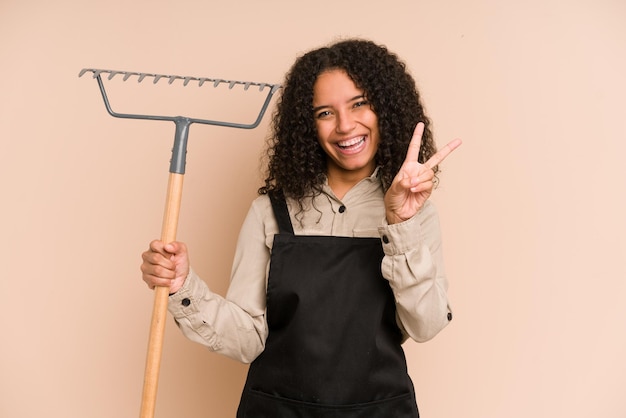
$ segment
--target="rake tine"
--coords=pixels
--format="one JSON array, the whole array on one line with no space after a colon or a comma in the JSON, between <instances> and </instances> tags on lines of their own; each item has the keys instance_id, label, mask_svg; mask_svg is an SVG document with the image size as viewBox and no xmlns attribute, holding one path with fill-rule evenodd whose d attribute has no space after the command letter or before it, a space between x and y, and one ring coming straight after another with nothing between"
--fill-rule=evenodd
<instances>
[{"instance_id":1,"label":"rake tine","mask_svg":"<svg viewBox=\"0 0 626 418\"><path fill-rule=\"evenodd\" d=\"M125 72L125 74L123 78L123 81L129 80L127 79L133 75L138 75L138 73L134 72Z\"/></svg>"},{"instance_id":2,"label":"rake tine","mask_svg":"<svg viewBox=\"0 0 626 418\"><path fill-rule=\"evenodd\" d=\"M172 84L176 79L183 79L183 77L175 75L171 75L170 77L169 75L169 79L168 84Z\"/></svg>"}]
</instances>

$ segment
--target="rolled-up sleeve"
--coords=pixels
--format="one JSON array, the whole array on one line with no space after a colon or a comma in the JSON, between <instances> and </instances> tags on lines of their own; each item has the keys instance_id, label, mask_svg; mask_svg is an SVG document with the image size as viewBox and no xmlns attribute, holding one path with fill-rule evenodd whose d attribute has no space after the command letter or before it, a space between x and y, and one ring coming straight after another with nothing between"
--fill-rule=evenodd
<instances>
[{"instance_id":1,"label":"rolled-up sleeve","mask_svg":"<svg viewBox=\"0 0 626 418\"><path fill-rule=\"evenodd\" d=\"M425 206L412 218L404 222L391 225L385 224L379 228L384 254L381 268L383 276L389 281L395 297L399 325L405 334L418 342L428 341L440 332L450 321L452 317L447 295L448 285L444 269L439 221L435 206L428 200Z\"/></svg>"}]
</instances>

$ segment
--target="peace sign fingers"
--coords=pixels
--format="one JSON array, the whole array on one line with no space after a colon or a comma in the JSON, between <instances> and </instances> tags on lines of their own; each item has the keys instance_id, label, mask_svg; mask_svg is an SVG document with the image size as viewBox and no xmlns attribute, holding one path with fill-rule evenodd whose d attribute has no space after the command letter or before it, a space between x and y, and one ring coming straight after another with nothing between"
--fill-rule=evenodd
<instances>
[{"instance_id":1,"label":"peace sign fingers","mask_svg":"<svg viewBox=\"0 0 626 418\"><path fill-rule=\"evenodd\" d=\"M424 123L420 122L416 127L408 147L405 161L385 194L384 198L387 223L392 224L405 221L414 216L422 207L431 194L434 186L433 179L435 175L433 168L439 164L463 142L459 139L455 139L433 155L423 164L418 162L424 129Z\"/></svg>"},{"instance_id":2,"label":"peace sign fingers","mask_svg":"<svg viewBox=\"0 0 626 418\"><path fill-rule=\"evenodd\" d=\"M417 162L419 157L423 133L425 127L423 122L419 122L416 126L411 140L408 147L405 162ZM447 145L436 153L427 161L424 164L427 168L432 169L443 161L454 150L461 145L462 141L459 139L455 139L447 144Z\"/></svg>"},{"instance_id":3,"label":"peace sign fingers","mask_svg":"<svg viewBox=\"0 0 626 418\"><path fill-rule=\"evenodd\" d=\"M433 169L463 142L459 138L452 141L422 164L418 162L424 129L424 123L420 122L416 127L408 147L405 161L385 194L385 206L387 223L392 224L405 221L414 216L422 207L431 194L434 186L433 178L435 174Z\"/></svg>"}]
</instances>

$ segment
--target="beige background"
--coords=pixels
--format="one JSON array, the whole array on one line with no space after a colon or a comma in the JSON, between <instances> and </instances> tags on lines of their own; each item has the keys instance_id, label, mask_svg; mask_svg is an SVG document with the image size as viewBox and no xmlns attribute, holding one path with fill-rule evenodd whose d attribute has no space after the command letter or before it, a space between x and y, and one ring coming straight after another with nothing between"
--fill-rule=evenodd
<instances>
[{"instance_id":1,"label":"beige background","mask_svg":"<svg viewBox=\"0 0 626 418\"><path fill-rule=\"evenodd\" d=\"M77 77L80 68L89 67L278 82L299 53L342 36L365 36L384 43L404 57L420 85L439 145L459 136L465 144L443 164L442 185L433 198L440 209L455 321L432 342L405 346L424 418L624 417L626 377L625 236L626 70L626 3L621 0L484 0L295 2L290 0L240 1L44 1L0 0L0 115L2 206L0 250L3 294L0 306L0 416L8 418L102 418L138 416L152 294L139 279L140 254L160 230L174 124L115 119L106 114L94 80ZM215 291L225 293L237 231L260 182L258 162L268 123L267 117L260 128L250 131L192 125L179 237L191 246L193 264ZM168 319L156 417L230 417L235 410L247 367L210 353L183 338ZM236 106L202 107L196 100L185 100L182 112L225 111L224 116L245 118L255 105L238 96ZM146 105L177 105L152 94L127 93L121 88L119 104Z\"/></svg>"}]
</instances>

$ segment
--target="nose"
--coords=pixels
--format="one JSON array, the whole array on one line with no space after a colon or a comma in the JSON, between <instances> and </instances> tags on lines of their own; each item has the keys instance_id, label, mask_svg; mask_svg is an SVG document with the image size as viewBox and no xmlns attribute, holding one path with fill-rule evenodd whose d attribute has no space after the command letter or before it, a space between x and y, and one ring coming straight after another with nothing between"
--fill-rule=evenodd
<instances>
[{"instance_id":1,"label":"nose","mask_svg":"<svg viewBox=\"0 0 626 418\"><path fill-rule=\"evenodd\" d=\"M336 120L336 133L346 133L350 132L354 129L356 125L356 121L353 114L349 112L342 112L338 113Z\"/></svg>"}]
</instances>

